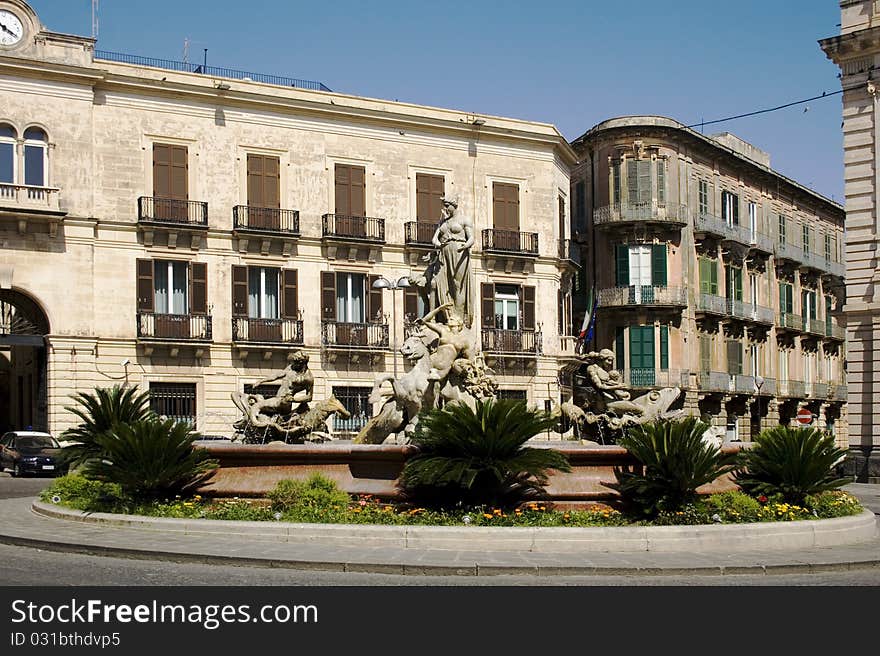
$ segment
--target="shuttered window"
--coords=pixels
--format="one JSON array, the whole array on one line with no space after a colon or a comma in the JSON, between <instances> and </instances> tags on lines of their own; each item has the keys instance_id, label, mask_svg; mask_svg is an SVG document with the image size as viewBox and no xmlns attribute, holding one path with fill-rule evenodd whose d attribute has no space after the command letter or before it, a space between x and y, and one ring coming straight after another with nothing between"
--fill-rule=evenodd
<instances>
[{"instance_id":1,"label":"shuttered window","mask_svg":"<svg viewBox=\"0 0 880 656\"><path fill-rule=\"evenodd\" d=\"M726 281L726 295L728 299L743 301L742 269L728 265L725 267Z\"/></svg>"},{"instance_id":2,"label":"shuttered window","mask_svg":"<svg viewBox=\"0 0 880 656\"><path fill-rule=\"evenodd\" d=\"M788 283L779 283L780 308L780 312L787 313L793 313L793 294L792 285Z\"/></svg>"},{"instance_id":3,"label":"shuttered window","mask_svg":"<svg viewBox=\"0 0 880 656\"><path fill-rule=\"evenodd\" d=\"M666 160L661 158L656 160L657 176L657 199L658 203L663 204L666 202Z\"/></svg>"},{"instance_id":4,"label":"shuttered window","mask_svg":"<svg viewBox=\"0 0 880 656\"><path fill-rule=\"evenodd\" d=\"M634 370L638 369L653 370L655 367L654 348L654 326L629 326L630 369Z\"/></svg>"},{"instance_id":5,"label":"shuttered window","mask_svg":"<svg viewBox=\"0 0 880 656\"><path fill-rule=\"evenodd\" d=\"M787 239L787 218L783 215L778 215L778 244L785 244Z\"/></svg>"},{"instance_id":6,"label":"shuttered window","mask_svg":"<svg viewBox=\"0 0 880 656\"><path fill-rule=\"evenodd\" d=\"M709 186L707 180L700 179L698 182L698 204L700 216L705 216L709 214Z\"/></svg>"},{"instance_id":7,"label":"shuttered window","mask_svg":"<svg viewBox=\"0 0 880 656\"><path fill-rule=\"evenodd\" d=\"M814 321L817 317L817 295L815 291L803 290L801 299L802 301L802 316L804 320L813 319Z\"/></svg>"},{"instance_id":8,"label":"shuttered window","mask_svg":"<svg viewBox=\"0 0 880 656\"><path fill-rule=\"evenodd\" d=\"M811 231L809 226L805 222L802 226L802 230L803 250L805 253L810 252L811 248Z\"/></svg>"},{"instance_id":9,"label":"shuttered window","mask_svg":"<svg viewBox=\"0 0 880 656\"><path fill-rule=\"evenodd\" d=\"M365 167L340 164L335 164L335 213L346 216L365 216Z\"/></svg>"},{"instance_id":10,"label":"shuttered window","mask_svg":"<svg viewBox=\"0 0 880 656\"><path fill-rule=\"evenodd\" d=\"M534 286L521 286L519 290L522 304L522 328L525 330L534 330L536 326L536 291Z\"/></svg>"},{"instance_id":11,"label":"shuttered window","mask_svg":"<svg viewBox=\"0 0 880 656\"><path fill-rule=\"evenodd\" d=\"M188 152L186 146L182 146L162 144L153 144L153 196L159 198L181 200L188 200Z\"/></svg>"},{"instance_id":12,"label":"shuttered window","mask_svg":"<svg viewBox=\"0 0 880 656\"><path fill-rule=\"evenodd\" d=\"M565 240L567 231L566 228L566 205L564 196L559 195L558 200L558 215L559 237L560 240Z\"/></svg>"},{"instance_id":13,"label":"shuttered window","mask_svg":"<svg viewBox=\"0 0 880 656\"><path fill-rule=\"evenodd\" d=\"M668 326L662 324L659 328L659 335L660 357L659 365L661 370L667 370L669 367L669 331Z\"/></svg>"},{"instance_id":14,"label":"shuttered window","mask_svg":"<svg viewBox=\"0 0 880 656\"><path fill-rule=\"evenodd\" d=\"M616 205L621 202L621 169L619 160L614 160L611 164L611 169L612 203Z\"/></svg>"},{"instance_id":15,"label":"shuttered window","mask_svg":"<svg viewBox=\"0 0 880 656\"><path fill-rule=\"evenodd\" d=\"M627 202L631 205L647 204L651 202L652 195L651 182L651 165L653 163L649 160L641 160L627 159Z\"/></svg>"},{"instance_id":16,"label":"shuttered window","mask_svg":"<svg viewBox=\"0 0 880 656\"><path fill-rule=\"evenodd\" d=\"M625 327L615 327L615 367L619 370L623 370L625 367Z\"/></svg>"},{"instance_id":17,"label":"shuttered window","mask_svg":"<svg viewBox=\"0 0 880 656\"><path fill-rule=\"evenodd\" d=\"M498 230L519 231L519 186L515 184L493 182L493 222L494 228Z\"/></svg>"},{"instance_id":18,"label":"shuttered window","mask_svg":"<svg viewBox=\"0 0 880 656\"><path fill-rule=\"evenodd\" d=\"M727 340L726 347L728 367L728 373L734 375L738 375L742 374L742 366L743 354L742 343L738 340Z\"/></svg>"},{"instance_id":19,"label":"shuttered window","mask_svg":"<svg viewBox=\"0 0 880 656\"><path fill-rule=\"evenodd\" d=\"M667 286L667 248L666 244L654 244L651 248L651 269L652 285L663 286Z\"/></svg>"},{"instance_id":20,"label":"shuttered window","mask_svg":"<svg viewBox=\"0 0 880 656\"><path fill-rule=\"evenodd\" d=\"M271 208L276 209L280 207L280 161L278 157L253 154L247 154L247 176L248 206L256 208Z\"/></svg>"},{"instance_id":21,"label":"shuttered window","mask_svg":"<svg viewBox=\"0 0 880 656\"><path fill-rule=\"evenodd\" d=\"M444 176L416 173L416 221L422 223L436 224L441 218L442 201L445 193L445 181Z\"/></svg>"},{"instance_id":22,"label":"shuttered window","mask_svg":"<svg viewBox=\"0 0 880 656\"><path fill-rule=\"evenodd\" d=\"M729 225L739 225L739 197L731 192L727 191L722 191L722 219Z\"/></svg>"},{"instance_id":23,"label":"shuttered window","mask_svg":"<svg viewBox=\"0 0 880 656\"><path fill-rule=\"evenodd\" d=\"M700 289L701 293L716 295L718 294L718 270L717 261L706 257L699 257Z\"/></svg>"},{"instance_id":24,"label":"shuttered window","mask_svg":"<svg viewBox=\"0 0 880 656\"><path fill-rule=\"evenodd\" d=\"M154 312L158 314L183 315L187 314L202 315L207 314L208 306L207 291L208 287L207 274L207 264L198 262L189 263L180 261L139 259L136 264L137 287L136 294L137 309L141 312Z\"/></svg>"},{"instance_id":25,"label":"shuttered window","mask_svg":"<svg viewBox=\"0 0 880 656\"><path fill-rule=\"evenodd\" d=\"M713 353L712 335L700 334L698 338L699 346L700 371L707 372L712 370L712 351Z\"/></svg>"},{"instance_id":26,"label":"shuttered window","mask_svg":"<svg viewBox=\"0 0 880 656\"><path fill-rule=\"evenodd\" d=\"M629 247L625 244L619 244L616 246L615 269L616 286L629 286Z\"/></svg>"}]
</instances>

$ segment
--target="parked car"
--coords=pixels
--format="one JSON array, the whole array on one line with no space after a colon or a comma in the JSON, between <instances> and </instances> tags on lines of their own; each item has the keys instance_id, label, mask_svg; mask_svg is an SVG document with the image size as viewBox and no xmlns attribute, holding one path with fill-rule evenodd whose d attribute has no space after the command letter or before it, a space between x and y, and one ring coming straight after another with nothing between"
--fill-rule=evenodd
<instances>
[{"instance_id":1,"label":"parked car","mask_svg":"<svg viewBox=\"0 0 880 656\"><path fill-rule=\"evenodd\" d=\"M14 431L4 434L0 442L0 467L4 471L10 471L13 476L21 476L27 474L46 474L54 476L64 473L65 466L60 462L60 456L61 448L57 440L49 433L30 431Z\"/></svg>"}]
</instances>

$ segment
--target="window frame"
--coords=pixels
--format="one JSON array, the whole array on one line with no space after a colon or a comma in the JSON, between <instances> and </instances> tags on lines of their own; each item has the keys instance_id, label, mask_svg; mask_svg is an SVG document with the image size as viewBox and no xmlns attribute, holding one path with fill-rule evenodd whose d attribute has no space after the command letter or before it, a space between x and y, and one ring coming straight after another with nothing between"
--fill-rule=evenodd
<instances>
[{"instance_id":1,"label":"window frame","mask_svg":"<svg viewBox=\"0 0 880 656\"><path fill-rule=\"evenodd\" d=\"M33 125L26 128L22 133L22 160L21 179L23 185L31 187L39 187L46 188L50 186L49 171L49 135L46 129L38 125ZM31 184L27 182L28 176L28 158L27 156L28 148L34 148L42 151L41 161L42 173L42 184ZM27 132L33 129L40 130L44 137L43 141L27 137Z\"/></svg>"},{"instance_id":2,"label":"window frame","mask_svg":"<svg viewBox=\"0 0 880 656\"><path fill-rule=\"evenodd\" d=\"M7 144L11 146L10 160L11 166L11 179L7 181L0 180L0 184L9 185L16 185L18 180L18 172L19 168L18 161L18 150L19 141L18 136L19 132L13 124L3 121L0 125L9 127L14 136L6 136L0 135L0 144Z\"/></svg>"}]
</instances>

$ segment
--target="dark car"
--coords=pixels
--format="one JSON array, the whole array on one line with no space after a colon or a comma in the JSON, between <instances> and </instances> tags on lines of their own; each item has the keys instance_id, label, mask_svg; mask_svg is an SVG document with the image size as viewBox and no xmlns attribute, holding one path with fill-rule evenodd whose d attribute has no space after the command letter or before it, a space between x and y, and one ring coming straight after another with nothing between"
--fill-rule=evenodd
<instances>
[{"instance_id":1,"label":"dark car","mask_svg":"<svg viewBox=\"0 0 880 656\"><path fill-rule=\"evenodd\" d=\"M14 431L5 434L0 442L0 468L5 471L10 471L13 476L21 476L27 474L45 474L54 476L63 473L64 468L60 460L61 448L56 439L47 433L28 431Z\"/></svg>"}]
</instances>

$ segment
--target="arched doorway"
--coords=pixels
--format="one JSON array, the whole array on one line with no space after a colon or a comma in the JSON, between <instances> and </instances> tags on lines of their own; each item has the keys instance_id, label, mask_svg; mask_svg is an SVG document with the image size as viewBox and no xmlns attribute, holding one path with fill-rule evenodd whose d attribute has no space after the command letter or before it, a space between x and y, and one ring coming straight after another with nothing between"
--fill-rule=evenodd
<instances>
[{"instance_id":1,"label":"arched doorway","mask_svg":"<svg viewBox=\"0 0 880 656\"><path fill-rule=\"evenodd\" d=\"M24 293L9 289L0 289L0 431L21 429L48 430L47 395L47 354L45 337L49 332L49 320L38 304Z\"/></svg>"}]
</instances>

